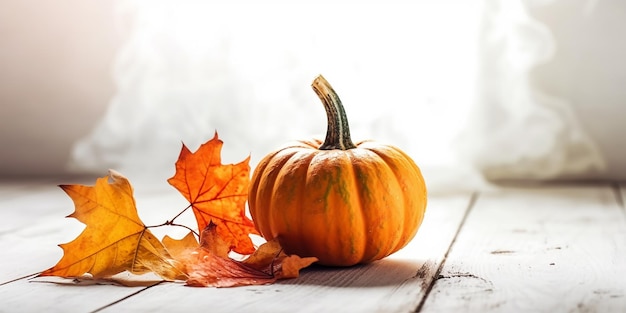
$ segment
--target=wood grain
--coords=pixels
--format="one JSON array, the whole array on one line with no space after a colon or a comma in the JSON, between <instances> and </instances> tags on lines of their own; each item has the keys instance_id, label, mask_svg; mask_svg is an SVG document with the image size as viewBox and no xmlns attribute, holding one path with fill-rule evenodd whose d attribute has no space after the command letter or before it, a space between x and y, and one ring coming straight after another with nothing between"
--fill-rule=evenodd
<instances>
[{"instance_id":1,"label":"wood grain","mask_svg":"<svg viewBox=\"0 0 626 313\"><path fill-rule=\"evenodd\" d=\"M470 212L423 308L423 312L618 312L626 308L626 217L610 185L592 187L586 186L564 187L504 188L500 191L481 195Z\"/></svg>"},{"instance_id":2,"label":"wood grain","mask_svg":"<svg viewBox=\"0 0 626 313\"><path fill-rule=\"evenodd\" d=\"M0 224L0 236L34 224L44 219L54 216L62 218L73 211L73 206L71 201L60 188L54 186L41 186L37 188L20 190L13 193L8 197L2 197L0 200L0 211L5 222Z\"/></svg>"}]
</instances>

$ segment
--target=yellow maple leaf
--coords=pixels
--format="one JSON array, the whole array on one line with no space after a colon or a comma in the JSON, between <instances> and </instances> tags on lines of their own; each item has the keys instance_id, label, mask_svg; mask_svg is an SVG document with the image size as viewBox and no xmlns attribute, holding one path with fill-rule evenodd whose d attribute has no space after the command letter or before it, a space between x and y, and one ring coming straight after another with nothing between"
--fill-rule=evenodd
<instances>
[{"instance_id":1,"label":"yellow maple leaf","mask_svg":"<svg viewBox=\"0 0 626 313\"><path fill-rule=\"evenodd\" d=\"M186 275L180 270L181 266L172 258L165 247L149 230L143 223L138 216L133 193L133 188L125 177L114 171L110 171L108 176L97 179L95 186L73 185L64 185L60 186L72 199L75 205L75 211L67 217L75 218L86 225L84 231L74 240L68 243L60 245L64 252L63 257L55 266L41 273L40 276L78 277L87 273L96 278L108 277L126 271L136 274L152 272L167 280L185 279Z\"/></svg>"}]
</instances>

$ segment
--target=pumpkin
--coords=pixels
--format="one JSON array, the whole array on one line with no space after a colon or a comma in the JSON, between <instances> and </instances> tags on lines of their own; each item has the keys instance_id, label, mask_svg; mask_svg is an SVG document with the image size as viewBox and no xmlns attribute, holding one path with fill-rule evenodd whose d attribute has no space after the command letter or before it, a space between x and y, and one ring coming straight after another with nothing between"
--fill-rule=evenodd
<instances>
[{"instance_id":1,"label":"pumpkin","mask_svg":"<svg viewBox=\"0 0 626 313\"><path fill-rule=\"evenodd\" d=\"M414 237L423 219L427 201L426 187L419 168L407 154L396 147L370 141L352 142L347 118L340 99L327 81L320 75L314 80L312 87L322 102L326 111L328 123L325 141L315 139L298 141L287 145L264 157L255 168L250 185L248 203L251 216L258 231L267 241L276 238L287 253L307 257L317 257L319 264L331 266L349 266L381 259L401 249Z\"/></svg>"}]
</instances>

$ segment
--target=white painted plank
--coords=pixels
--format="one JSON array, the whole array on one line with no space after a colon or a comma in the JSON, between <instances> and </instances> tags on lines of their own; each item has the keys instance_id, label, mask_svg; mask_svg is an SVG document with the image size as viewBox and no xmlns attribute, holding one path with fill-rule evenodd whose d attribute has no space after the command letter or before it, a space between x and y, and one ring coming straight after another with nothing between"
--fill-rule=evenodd
<instances>
[{"instance_id":1,"label":"white painted plank","mask_svg":"<svg viewBox=\"0 0 626 313\"><path fill-rule=\"evenodd\" d=\"M69 203L61 189L44 181L37 180L29 183L25 181L19 181L14 184L4 181L0 186L3 192L0 196L0 249L2 253L0 259L0 284L41 271L57 262L50 259L59 259L61 255L61 250L57 245L62 242L63 234L73 229L79 232L82 227L75 228L79 223L63 223L64 216L72 212L71 200ZM65 237L66 241L70 241L72 237ZM50 217L56 215L56 219Z\"/></svg>"},{"instance_id":2,"label":"white painted plank","mask_svg":"<svg viewBox=\"0 0 626 313\"><path fill-rule=\"evenodd\" d=\"M281 282L273 285L218 289L212 288L192 288L167 283L159 285L105 309L104 312L132 312L141 311L158 312L191 311L201 309L214 312L411 312L416 308L426 291L462 220L470 199L469 195L430 199L425 220L416 238L404 249L384 260L368 265L344 269L339 269L316 267L304 270L300 278Z\"/></svg>"},{"instance_id":3,"label":"white painted plank","mask_svg":"<svg viewBox=\"0 0 626 313\"><path fill-rule=\"evenodd\" d=\"M6 234L31 225L36 224L39 220L54 216L64 217L73 211L73 203L59 187L52 185L43 185L41 186L34 186L27 188L22 188L11 196L7 196L0 198L0 216L3 220L0 224L0 238Z\"/></svg>"},{"instance_id":4,"label":"white painted plank","mask_svg":"<svg viewBox=\"0 0 626 313\"><path fill-rule=\"evenodd\" d=\"M84 283L76 284L71 281L59 282L31 282L27 280L20 280L9 284L0 285L0 312L57 312L61 313L72 312L92 312L101 308L111 303L132 295L146 288L145 286L128 287L101 283L86 285Z\"/></svg>"},{"instance_id":5,"label":"white painted plank","mask_svg":"<svg viewBox=\"0 0 626 313\"><path fill-rule=\"evenodd\" d=\"M83 230L83 225L75 220L65 219L61 216L53 218L41 219L36 223L29 225L1 236L0 245L0 249L3 257L0 257L0 284L26 276L35 274L40 272L55 265L62 256L62 250L57 244L68 242L75 238Z\"/></svg>"},{"instance_id":6,"label":"white painted plank","mask_svg":"<svg viewBox=\"0 0 626 313\"><path fill-rule=\"evenodd\" d=\"M516 189L508 188L496 193L481 195L470 212L436 282L423 307L423 312L612 312L623 311L626 306L626 218L623 210L618 204L614 190L610 187L580 187L551 187Z\"/></svg>"}]
</instances>

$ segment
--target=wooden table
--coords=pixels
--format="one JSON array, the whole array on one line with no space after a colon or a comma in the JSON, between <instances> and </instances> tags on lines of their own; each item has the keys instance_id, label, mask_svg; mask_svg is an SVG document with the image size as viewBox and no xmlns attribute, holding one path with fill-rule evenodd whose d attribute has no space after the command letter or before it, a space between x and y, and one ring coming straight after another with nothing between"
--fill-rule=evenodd
<instances>
[{"instance_id":1,"label":"wooden table","mask_svg":"<svg viewBox=\"0 0 626 313\"><path fill-rule=\"evenodd\" d=\"M386 259L367 265L343 269L314 267L303 270L301 277L270 285L219 289L187 287L181 284L146 279L130 287L105 281L73 280L33 278L37 273L54 265L63 254L58 244L70 241L80 233L82 226L76 220L63 218L74 210L72 202L57 186L59 180L0 181L0 312L331 312L626 312L626 212L624 208L625 185L614 183L501 187L486 191L431 194L424 222L415 239L404 249ZM185 201L173 190L142 190L135 186L136 197L141 216L145 220ZM149 214L142 214L142 206L151 208Z\"/></svg>"}]
</instances>

